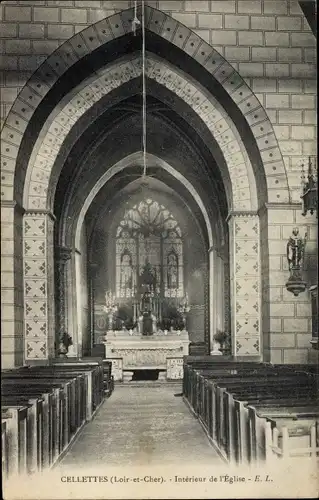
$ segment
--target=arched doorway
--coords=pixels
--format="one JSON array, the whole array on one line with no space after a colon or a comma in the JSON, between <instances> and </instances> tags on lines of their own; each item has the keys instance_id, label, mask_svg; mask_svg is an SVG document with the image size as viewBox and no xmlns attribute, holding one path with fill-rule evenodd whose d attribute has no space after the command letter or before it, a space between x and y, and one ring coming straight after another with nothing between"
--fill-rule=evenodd
<instances>
[{"instance_id":1,"label":"arched doorway","mask_svg":"<svg viewBox=\"0 0 319 500\"><path fill-rule=\"evenodd\" d=\"M75 238L78 216L102 175L94 159L84 179L84 170L75 175L73 169L80 159L72 157L72 150L104 113L106 109L130 96L139 82L141 71L140 64L120 59L127 48L127 39L131 51L139 50L140 37L132 37L130 26L132 9L97 23L61 46L35 73L16 100L3 131L6 159L16 171L11 197L17 204L11 207L17 228L23 226L23 253L17 242L18 235L12 235L19 259L24 259L24 282L18 285L24 289L24 298L19 297L15 305L24 309L24 358L29 361L44 361L54 353L54 327L53 230L55 217L64 223L56 224L59 246L61 283L68 283L70 289L75 290L75 267L79 270L80 260ZM223 232L222 223L228 217L230 240L229 252L232 316L233 354L260 357L261 311L261 286L260 263L262 249L259 244L260 234L258 209L267 201L276 202L288 201L288 190L284 166L271 125L260 103L236 72L220 55L187 28L163 13L147 7L147 49L157 57L149 57L148 75L154 95L161 89L161 103L172 105L179 117L187 115L188 125L200 135L207 152L212 156L202 162L201 174L190 179L205 207L212 206L207 200L214 198L217 214L223 206L228 215L219 217L211 225L216 239L211 242L209 276L211 295L214 283L223 283L222 252L224 242L218 247L218 236ZM77 331L80 303L73 292L68 315L69 324ZM108 168L137 150L136 146L123 152L117 143L117 151L108 153ZM61 318L65 313L66 296L61 285L58 298ZM60 202L55 186L68 183L67 195ZM177 178L183 175L173 158L164 156L165 163L174 163ZM243 278L249 285L249 291L242 295L240 282ZM82 181L80 198L77 181L80 176ZM198 181L205 172L207 183ZM21 364L21 349L16 363ZM119 119L115 111L113 125ZM165 61L158 57L165 52ZM98 143L98 133L95 127L95 137ZM224 190L220 197L221 185Z\"/></svg>"}]
</instances>

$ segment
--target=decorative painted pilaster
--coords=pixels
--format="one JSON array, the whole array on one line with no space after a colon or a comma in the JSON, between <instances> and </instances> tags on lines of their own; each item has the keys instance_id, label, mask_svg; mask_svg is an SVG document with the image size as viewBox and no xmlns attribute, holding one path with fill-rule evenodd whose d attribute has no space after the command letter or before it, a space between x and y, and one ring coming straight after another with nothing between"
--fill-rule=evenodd
<instances>
[{"instance_id":1,"label":"decorative painted pilaster","mask_svg":"<svg viewBox=\"0 0 319 500\"><path fill-rule=\"evenodd\" d=\"M210 345L213 346L213 338L218 330L223 331L224 329L224 262L218 251L213 246L209 251L209 267L210 301Z\"/></svg>"},{"instance_id":2,"label":"decorative painted pilaster","mask_svg":"<svg viewBox=\"0 0 319 500\"><path fill-rule=\"evenodd\" d=\"M54 305L54 274L53 251L53 237L54 217L51 213L43 211L25 212L23 219L23 267L24 289L24 321L25 361L45 361L54 355L55 326Z\"/></svg>"},{"instance_id":3,"label":"decorative painted pilaster","mask_svg":"<svg viewBox=\"0 0 319 500\"><path fill-rule=\"evenodd\" d=\"M260 311L260 260L259 219L256 213L233 213L229 216L230 240L230 270L232 325L232 354L236 356L260 356L260 334L261 330Z\"/></svg>"},{"instance_id":4,"label":"decorative painted pilaster","mask_svg":"<svg viewBox=\"0 0 319 500\"><path fill-rule=\"evenodd\" d=\"M90 330L90 345L91 351L94 346L94 278L98 268L99 267L94 264L90 263L89 268L88 277L89 299L89 306L90 322L89 326Z\"/></svg>"},{"instance_id":5,"label":"decorative painted pilaster","mask_svg":"<svg viewBox=\"0 0 319 500\"><path fill-rule=\"evenodd\" d=\"M75 291L76 307L75 305L76 316L75 331L77 351L76 353L80 358L82 355L82 339L83 335L82 328L82 294L81 271L81 254L77 249L74 256L75 272Z\"/></svg>"},{"instance_id":6,"label":"decorative painted pilaster","mask_svg":"<svg viewBox=\"0 0 319 500\"><path fill-rule=\"evenodd\" d=\"M210 319L210 346L213 346L213 337L216 332L216 297L217 291L215 277L215 271L216 251L212 246L209 250L209 289L210 305L209 309Z\"/></svg>"},{"instance_id":7,"label":"decorative painted pilaster","mask_svg":"<svg viewBox=\"0 0 319 500\"><path fill-rule=\"evenodd\" d=\"M222 331L224 330L224 265L221 256L217 253L217 283L218 289L217 297L216 322L217 330Z\"/></svg>"},{"instance_id":8,"label":"decorative painted pilaster","mask_svg":"<svg viewBox=\"0 0 319 500\"><path fill-rule=\"evenodd\" d=\"M224 268L224 328L225 332L230 332L231 330L231 316L230 295L230 276L229 261L225 262L226 261L223 262Z\"/></svg>"},{"instance_id":9,"label":"decorative painted pilaster","mask_svg":"<svg viewBox=\"0 0 319 500\"><path fill-rule=\"evenodd\" d=\"M68 262L71 258L72 250L66 247L58 247L56 250L56 266L57 272L56 276L57 284L56 282L57 294L57 303L56 326L57 336L61 333L66 332L70 333L68 329L68 319L67 315L68 305L68 299L67 295L68 285Z\"/></svg>"}]
</instances>

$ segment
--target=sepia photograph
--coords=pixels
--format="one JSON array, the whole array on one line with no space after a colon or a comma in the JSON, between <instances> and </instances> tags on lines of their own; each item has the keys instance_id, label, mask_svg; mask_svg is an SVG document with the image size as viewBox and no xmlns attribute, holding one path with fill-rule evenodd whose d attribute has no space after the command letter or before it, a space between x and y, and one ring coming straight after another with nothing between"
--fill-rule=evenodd
<instances>
[{"instance_id":1,"label":"sepia photograph","mask_svg":"<svg viewBox=\"0 0 319 500\"><path fill-rule=\"evenodd\" d=\"M317 498L319 494L319 415L317 90L317 1L305 0L0 0L1 314L1 408L2 492L4 500L104 500Z\"/></svg>"}]
</instances>

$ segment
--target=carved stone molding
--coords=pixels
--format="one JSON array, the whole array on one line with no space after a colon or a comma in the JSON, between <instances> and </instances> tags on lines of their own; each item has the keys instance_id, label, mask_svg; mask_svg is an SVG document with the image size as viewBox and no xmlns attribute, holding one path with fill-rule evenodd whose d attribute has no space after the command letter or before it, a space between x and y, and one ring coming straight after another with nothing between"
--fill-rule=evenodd
<instances>
[{"instance_id":1,"label":"carved stone molding","mask_svg":"<svg viewBox=\"0 0 319 500\"><path fill-rule=\"evenodd\" d=\"M11 208L13 209L22 215L25 213L25 210L17 201L13 200L1 200L1 208Z\"/></svg>"},{"instance_id":2,"label":"carved stone molding","mask_svg":"<svg viewBox=\"0 0 319 500\"><path fill-rule=\"evenodd\" d=\"M56 221L56 217L55 216L50 210L37 209L33 209L31 210L25 210L25 215L30 217L49 216L54 222Z\"/></svg>"},{"instance_id":3,"label":"carved stone molding","mask_svg":"<svg viewBox=\"0 0 319 500\"><path fill-rule=\"evenodd\" d=\"M258 211L230 211L227 216L226 218L226 222L228 222L233 218L238 217L245 218L250 217L254 217L259 214L256 212Z\"/></svg>"}]
</instances>

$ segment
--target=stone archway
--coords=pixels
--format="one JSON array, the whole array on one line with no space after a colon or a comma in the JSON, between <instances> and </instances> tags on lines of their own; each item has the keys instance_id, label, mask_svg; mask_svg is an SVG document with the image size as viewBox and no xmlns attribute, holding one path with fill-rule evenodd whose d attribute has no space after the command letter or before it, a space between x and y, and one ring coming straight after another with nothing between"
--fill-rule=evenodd
<instances>
[{"instance_id":1,"label":"stone archway","mask_svg":"<svg viewBox=\"0 0 319 500\"><path fill-rule=\"evenodd\" d=\"M273 202L277 201L284 202L289 198L287 181L284 164L272 126L269 119L262 106L249 87L234 69L218 52L189 29L167 15L147 5L146 10L146 29L166 40L192 58L207 71L226 93L234 104L244 116L256 140L266 175L268 194L268 201ZM129 9L99 22L82 31L59 47L42 65L32 76L20 93L9 113L2 132L5 155L10 161L3 166L13 168L24 133L30 120L42 101L61 76L81 60L97 49L109 42L131 32L131 22L133 9ZM22 186L17 181L14 194L12 182L7 184L3 199L7 197L13 198L20 203L21 190ZM86 108L93 104L82 98L81 104ZM278 182L274 187L272 177L275 177ZM112 81L116 82L117 75L113 74ZM61 130L54 131L56 136L60 134ZM258 141L259 137L263 137L260 145ZM108 81L108 86L112 87L112 83ZM258 123L260 127L253 127ZM64 124L60 123L62 129ZM277 192L272 195L273 190Z\"/></svg>"},{"instance_id":2,"label":"stone archway","mask_svg":"<svg viewBox=\"0 0 319 500\"><path fill-rule=\"evenodd\" d=\"M27 141L31 132L30 127L34 114L41 110L47 96L61 77L75 64L103 45L130 32L131 9L91 26L68 41L52 54L32 77L17 98L6 121L2 134L4 157L2 166L7 180L3 185L2 198L15 222L21 223L21 215L11 203L16 203L27 211L23 218L24 270L24 329L26 342L25 359L47 359L53 349L54 337L53 306L49 298L53 293L53 282L49 278L53 269L53 231L54 217L48 204L48 190L51 173L52 162L58 153L63 135L67 136L68 126L74 124L79 115L75 115L75 119L70 117L76 108L72 107L70 113L60 114L47 122L48 129L32 152L29 169L23 158L23 142ZM195 84L189 94L191 98L180 88L175 74L175 91L193 107L218 138L228 169L233 172L230 224L232 235L233 276L232 280L234 307L238 316L243 319L243 326L250 323L244 319L250 315L253 321L249 334L249 345L258 346L260 330L260 305L251 299L260 291L259 258L258 200L251 201L256 192L255 185L245 200L248 190L255 181L255 165L251 165L249 155L244 153L229 118L217 115L211 120L215 109L212 103L212 96L207 97ZM246 121L254 138L259 157L259 167L267 182L267 189L260 187L264 194L264 201L281 202L289 199L285 169L272 127L266 114L256 97L232 67L211 47L190 30L163 13L147 7L147 29L177 47L199 64L225 92ZM251 278L251 291L245 306L240 301L240 289L236 280L240 275ZM168 64L165 72L156 72L156 64L149 67L150 75L162 82L167 74L166 84L169 89L173 82L168 77L172 73ZM87 100L81 95L80 104L87 110L94 102L90 93ZM240 185L236 184L238 173L245 186L244 195L240 196ZM240 337L240 323L234 315L233 326ZM246 341L243 336L242 343L238 342L237 355ZM109 80L116 82L116 71ZM12 268L13 276L17 271L15 263ZM235 149L234 156L230 149L232 143ZM22 251L17 249L21 263ZM12 241L15 245L16 238L12 233ZM97 94L96 89L92 88L92 93ZM98 74L98 78L105 76Z\"/></svg>"}]
</instances>

